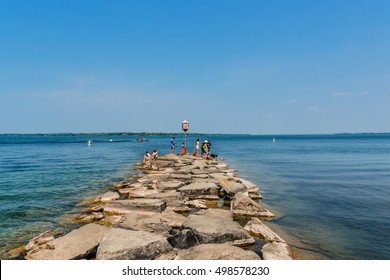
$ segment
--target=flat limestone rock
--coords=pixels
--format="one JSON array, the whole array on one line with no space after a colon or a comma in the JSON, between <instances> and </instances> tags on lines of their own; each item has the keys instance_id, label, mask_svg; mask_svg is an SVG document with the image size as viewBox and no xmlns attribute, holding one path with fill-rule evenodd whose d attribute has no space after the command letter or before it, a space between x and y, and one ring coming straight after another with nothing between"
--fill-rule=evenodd
<instances>
[{"instance_id":1,"label":"flat limestone rock","mask_svg":"<svg viewBox=\"0 0 390 280\"><path fill-rule=\"evenodd\" d=\"M25 250L28 251L32 250L39 247L41 245L55 239L51 231L47 231L30 240L26 246L25 245Z\"/></svg>"},{"instance_id":2,"label":"flat limestone rock","mask_svg":"<svg viewBox=\"0 0 390 280\"><path fill-rule=\"evenodd\" d=\"M88 224L65 235L57 239L50 241L45 244L45 248L34 252L28 253L25 259L34 260L66 260L81 259L95 251L108 229L107 227L95 224Z\"/></svg>"},{"instance_id":3,"label":"flat limestone rock","mask_svg":"<svg viewBox=\"0 0 390 280\"><path fill-rule=\"evenodd\" d=\"M269 218L273 218L274 216L275 215L255 201L250 198L244 194L240 192L239 192L237 193L236 193L232 201L231 202L231 210L235 216L247 216L252 217Z\"/></svg>"},{"instance_id":4,"label":"flat limestone rock","mask_svg":"<svg viewBox=\"0 0 390 280\"><path fill-rule=\"evenodd\" d=\"M230 177L224 173L212 173L211 172L210 177L217 179L229 179Z\"/></svg>"},{"instance_id":5,"label":"flat limestone rock","mask_svg":"<svg viewBox=\"0 0 390 280\"><path fill-rule=\"evenodd\" d=\"M180 180L189 180L191 179L191 175L185 174L170 174L170 178Z\"/></svg>"},{"instance_id":6,"label":"flat limestone rock","mask_svg":"<svg viewBox=\"0 0 390 280\"><path fill-rule=\"evenodd\" d=\"M246 189L243 184L238 183L233 181L230 181L226 179L220 179L219 182L226 194L230 196L234 196L237 192L241 192L246 191Z\"/></svg>"},{"instance_id":7,"label":"flat limestone rock","mask_svg":"<svg viewBox=\"0 0 390 280\"><path fill-rule=\"evenodd\" d=\"M292 259L289 252L287 243L271 242L273 243L268 243L264 245L261 251L264 260L290 260Z\"/></svg>"},{"instance_id":8,"label":"flat limestone rock","mask_svg":"<svg viewBox=\"0 0 390 280\"><path fill-rule=\"evenodd\" d=\"M260 260L260 258L257 254L252 251L247 251L241 248L229 245L230 244L203 244L196 246L192 247L186 250L180 250L174 260Z\"/></svg>"},{"instance_id":9,"label":"flat limestone rock","mask_svg":"<svg viewBox=\"0 0 390 280\"><path fill-rule=\"evenodd\" d=\"M184 183L180 181L162 181L164 182L159 182L157 185L158 190L161 191L166 191L175 190L175 191L179 188L185 185L184 184Z\"/></svg>"},{"instance_id":10,"label":"flat limestone rock","mask_svg":"<svg viewBox=\"0 0 390 280\"><path fill-rule=\"evenodd\" d=\"M158 193L158 190L154 189L142 188L137 188L139 189L134 189L127 192L128 196L129 199L134 198L144 198L152 194Z\"/></svg>"},{"instance_id":11,"label":"flat limestone rock","mask_svg":"<svg viewBox=\"0 0 390 280\"><path fill-rule=\"evenodd\" d=\"M110 214L125 214L136 211L155 212L161 213L166 207L166 202L162 200L158 199L150 199L146 198L144 199L119 200L108 203L104 208L104 212Z\"/></svg>"},{"instance_id":12,"label":"flat limestone rock","mask_svg":"<svg viewBox=\"0 0 390 280\"><path fill-rule=\"evenodd\" d=\"M188 185L180 188L179 191L190 198L204 197L206 195L210 195L214 196L218 195L218 188L216 184L212 183L192 183Z\"/></svg>"},{"instance_id":13,"label":"flat limestone rock","mask_svg":"<svg viewBox=\"0 0 390 280\"><path fill-rule=\"evenodd\" d=\"M250 238L249 234L236 222L234 222L232 216L231 212L227 210L217 209L209 209L205 210L202 210L195 214L188 216L188 220L184 222L183 227L191 230L195 235L201 243L221 243L230 242L236 240L241 240Z\"/></svg>"},{"instance_id":14,"label":"flat limestone rock","mask_svg":"<svg viewBox=\"0 0 390 280\"><path fill-rule=\"evenodd\" d=\"M118 222L118 227L134 230L141 230L151 232L167 234L173 229L158 216L162 214L150 214L135 212L125 214L119 223Z\"/></svg>"},{"instance_id":15,"label":"flat limestone rock","mask_svg":"<svg viewBox=\"0 0 390 280\"><path fill-rule=\"evenodd\" d=\"M165 237L157 234L144 231L135 231L118 228L111 228L104 236L97 250L96 260L152 260L158 255L167 253L173 249Z\"/></svg>"},{"instance_id":16,"label":"flat limestone rock","mask_svg":"<svg viewBox=\"0 0 390 280\"><path fill-rule=\"evenodd\" d=\"M244 229L248 231L251 235L262 238L268 242L280 242L285 243L285 241L274 232L257 218L253 217L245 226Z\"/></svg>"},{"instance_id":17,"label":"flat limestone rock","mask_svg":"<svg viewBox=\"0 0 390 280\"><path fill-rule=\"evenodd\" d=\"M170 227L175 228L181 228L183 227L183 223L186 222L188 218L182 215L177 213L172 210L168 210L168 209L157 215L156 215L158 218L167 223Z\"/></svg>"},{"instance_id":18,"label":"flat limestone rock","mask_svg":"<svg viewBox=\"0 0 390 280\"><path fill-rule=\"evenodd\" d=\"M106 202L119 199L120 195L116 192L109 191L95 198L95 202L101 201L102 202Z\"/></svg>"},{"instance_id":19,"label":"flat limestone rock","mask_svg":"<svg viewBox=\"0 0 390 280\"><path fill-rule=\"evenodd\" d=\"M191 173L194 175L202 175L207 174L207 175L211 173L209 169L194 169L190 171L192 172Z\"/></svg>"}]
</instances>

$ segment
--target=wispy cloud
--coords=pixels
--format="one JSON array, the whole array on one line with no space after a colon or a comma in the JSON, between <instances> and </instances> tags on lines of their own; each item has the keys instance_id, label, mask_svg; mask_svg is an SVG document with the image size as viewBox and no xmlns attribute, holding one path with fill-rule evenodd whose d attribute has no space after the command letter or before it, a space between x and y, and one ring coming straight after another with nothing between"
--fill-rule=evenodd
<instances>
[{"instance_id":1,"label":"wispy cloud","mask_svg":"<svg viewBox=\"0 0 390 280\"><path fill-rule=\"evenodd\" d=\"M308 108L309 112L315 112L313 113L318 112L322 112L323 111L322 108L321 108L317 106L313 106L315 105L311 106Z\"/></svg>"},{"instance_id":2,"label":"wispy cloud","mask_svg":"<svg viewBox=\"0 0 390 280\"><path fill-rule=\"evenodd\" d=\"M293 99L292 100L286 101L285 104L293 104L297 103L297 100Z\"/></svg>"},{"instance_id":3,"label":"wispy cloud","mask_svg":"<svg viewBox=\"0 0 390 280\"><path fill-rule=\"evenodd\" d=\"M349 92L335 92L334 91L333 96L339 97L348 96L352 96L353 94Z\"/></svg>"}]
</instances>

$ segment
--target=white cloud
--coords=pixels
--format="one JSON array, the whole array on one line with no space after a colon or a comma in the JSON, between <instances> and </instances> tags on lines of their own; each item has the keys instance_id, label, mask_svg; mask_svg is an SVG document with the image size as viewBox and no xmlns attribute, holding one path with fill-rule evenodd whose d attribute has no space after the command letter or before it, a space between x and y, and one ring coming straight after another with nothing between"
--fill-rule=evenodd
<instances>
[{"instance_id":1,"label":"white cloud","mask_svg":"<svg viewBox=\"0 0 390 280\"><path fill-rule=\"evenodd\" d=\"M311 106L307 109L311 112L321 112L322 110L320 107L316 106Z\"/></svg>"},{"instance_id":2,"label":"white cloud","mask_svg":"<svg viewBox=\"0 0 390 280\"><path fill-rule=\"evenodd\" d=\"M288 101L284 102L287 104L293 104L297 103L297 100L293 99Z\"/></svg>"},{"instance_id":3,"label":"white cloud","mask_svg":"<svg viewBox=\"0 0 390 280\"><path fill-rule=\"evenodd\" d=\"M341 97L344 96L352 96L353 94L349 92L337 92L333 93L333 96Z\"/></svg>"}]
</instances>

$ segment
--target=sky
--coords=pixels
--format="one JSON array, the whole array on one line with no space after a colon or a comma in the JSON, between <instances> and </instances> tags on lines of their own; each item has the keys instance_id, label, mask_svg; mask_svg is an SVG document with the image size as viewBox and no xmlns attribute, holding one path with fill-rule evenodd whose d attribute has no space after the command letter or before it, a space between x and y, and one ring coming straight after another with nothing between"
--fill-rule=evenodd
<instances>
[{"instance_id":1,"label":"sky","mask_svg":"<svg viewBox=\"0 0 390 280\"><path fill-rule=\"evenodd\" d=\"M0 133L123 132L180 132L183 119L190 122L189 132L206 133L292 134L375 132L390 132L390 1L331 0L323 1L244 0L150 1L58 0L54 1L0 0Z\"/></svg>"}]
</instances>

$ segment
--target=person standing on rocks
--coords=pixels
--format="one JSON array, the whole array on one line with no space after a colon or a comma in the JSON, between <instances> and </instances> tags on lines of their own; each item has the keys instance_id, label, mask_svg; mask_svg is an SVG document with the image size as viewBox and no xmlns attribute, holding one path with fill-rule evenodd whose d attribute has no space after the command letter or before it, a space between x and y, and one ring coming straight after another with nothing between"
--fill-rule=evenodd
<instances>
[{"instance_id":1,"label":"person standing on rocks","mask_svg":"<svg viewBox=\"0 0 390 280\"><path fill-rule=\"evenodd\" d=\"M195 143L195 147L193 155L197 157L198 155L199 157L200 147L200 139L198 139L200 138L196 139Z\"/></svg>"},{"instance_id":2,"label":"person standing on rocks","mask_svg":"<svg viewBox=\"0 0 390 280\"><path fill-rule=\"evenodd\" d=\"M182 155L186 155L187 154L186 145L183 141L183 143L181 149L181 153Z\"/></svg>"},{"instance_id":3,"label":"person standing on rocks","mask_svg":"<svg viewBox=\"0 0 390 280\"><path fill-rule=\"evenodd\" d=\"M175 146L176 142L175 141L175 137L173 137L170 142L170 152L173 153L174 153Z\"/></svg>"}]
</instances>

